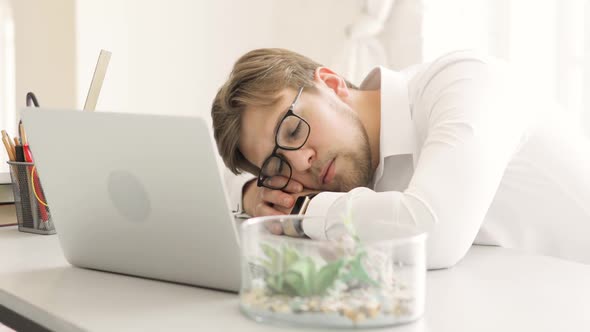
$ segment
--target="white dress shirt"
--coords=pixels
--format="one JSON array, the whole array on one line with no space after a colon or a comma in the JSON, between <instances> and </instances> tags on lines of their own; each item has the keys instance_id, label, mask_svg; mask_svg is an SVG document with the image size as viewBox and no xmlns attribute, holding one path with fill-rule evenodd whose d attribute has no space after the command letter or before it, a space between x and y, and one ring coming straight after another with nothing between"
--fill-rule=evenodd
<instances>
[{"instance_id":1,"label":"white dress shirt","mask_svg":"<svg viewBox=\"0 0 590 332\"><path fill-rule=\"evenodd\" d=\"M347 193L324 192L316 196L309 205L307 215L326 216L326 224L304 223L302 228L310 238L325 239L342 223L342 212L348 208L360 239L382 239L394 235L396 225L406 225L427 233L428 268L443 268L453 266L462 258L473 243L504 246L590 263L590 143L576 126L566 121L553 104L547 102L513 73L508 65L470 51L457 51L431 62L396 72L381 67L373 70L359 87L364 90L381 90L380 161L370 188L357 188Z\"/></svg>"}]
</instances>

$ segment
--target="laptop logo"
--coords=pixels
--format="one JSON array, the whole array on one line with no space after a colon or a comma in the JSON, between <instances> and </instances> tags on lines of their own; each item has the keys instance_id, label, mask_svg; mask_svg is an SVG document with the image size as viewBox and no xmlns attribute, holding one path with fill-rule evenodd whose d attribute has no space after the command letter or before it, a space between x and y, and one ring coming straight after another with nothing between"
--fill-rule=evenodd
<instances>
[{"instance_id":1,"label":"laptop logo","mask_svg":"<svg viewBox=\"0 0 590 332\"><path fill-rule=\"evenodd\" d=\"M108 188L109 196L113 204L120 214L132 222L140 222L145 221L151 212L151 206L148 194L140 180L130 172L121 170L116 170L111 172L108 178Z\"/></svg>"}]
</instances>

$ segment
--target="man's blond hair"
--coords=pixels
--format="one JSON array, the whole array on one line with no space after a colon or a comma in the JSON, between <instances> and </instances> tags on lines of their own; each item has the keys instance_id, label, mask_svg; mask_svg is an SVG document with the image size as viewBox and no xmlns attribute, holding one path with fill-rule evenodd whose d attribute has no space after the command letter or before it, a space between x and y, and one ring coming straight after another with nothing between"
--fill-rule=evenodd
<instances>
[{"instance_id":1,"label":"man's blond hair","mask_svg":"<svg viewBox=\"0 0 590 332\"><path fill-rule=\"evenodd\" d=\"M274 105L279 99L279 93L286 88L298 89L302 87L309 88L314 87L314 73L320 64L300 54L285 49L271 48L253 50L240 57L234 65L227 81L220 88L213 102L211 113L215 140L220 154L226 166L235 174L239 174L245 171L256 175L260 169L248 161L239 149L239 138L241 130L241 117L247 107L268 108ZM348 82L349 87L354 87Z\"/></svg>"}]
</instances>

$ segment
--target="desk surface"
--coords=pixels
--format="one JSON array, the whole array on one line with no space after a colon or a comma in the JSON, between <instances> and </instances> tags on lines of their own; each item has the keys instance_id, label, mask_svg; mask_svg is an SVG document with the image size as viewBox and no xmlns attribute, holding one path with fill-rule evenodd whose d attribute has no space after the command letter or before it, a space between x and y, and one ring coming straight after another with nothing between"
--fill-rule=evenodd
<instances>
[{"instance_id":1,"label":"desk surface","mask_svg":"<svg viewBox=\"0 0 590 332\"><path fill-rule=\"evenodd\" d=\"M65 261L56 236L45 236L18 232L15 227L0 227L0 304L52 330L65 331L89 330L94 331L129 330L154 331L189 330L217 330L221 327L226 331L296 331L292 329L257 324L239 313L237 295L192 287L72 267ZM590 331L590 266L547 257L529 255L503 248L474 246L460 263L452 269L428 272L426 312L422 319L414 323L398 327L396 331Z\"/></svg>"}]
</instances>

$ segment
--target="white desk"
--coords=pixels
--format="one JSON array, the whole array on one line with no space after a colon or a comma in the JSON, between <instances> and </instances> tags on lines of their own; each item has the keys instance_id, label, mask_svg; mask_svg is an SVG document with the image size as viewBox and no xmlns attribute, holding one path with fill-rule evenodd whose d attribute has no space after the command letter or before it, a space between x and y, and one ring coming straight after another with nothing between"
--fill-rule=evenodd
<instances>
[{"instance_id":1,"label":"white desk","mask_svg":"<svg viewBox=\"0 0 590 332\"><path fill-rule=\"evenodd\" d=\"M93 331L171 331L175 330L230 331L293 331L297 330L257 324L239 313L237 295L192 287L70 267L63 257L56 236L37 235L18 232L15 227L0 227L0 304L5 307L51 330L62 331L88 330ZM590 331L590 266L546 257L528 255L502 248L473 246L465 259L452 269L429 272L427 280L428 293L425 317L414 323L398 327L395 331Z\"/></svg>"}]
</instances>

